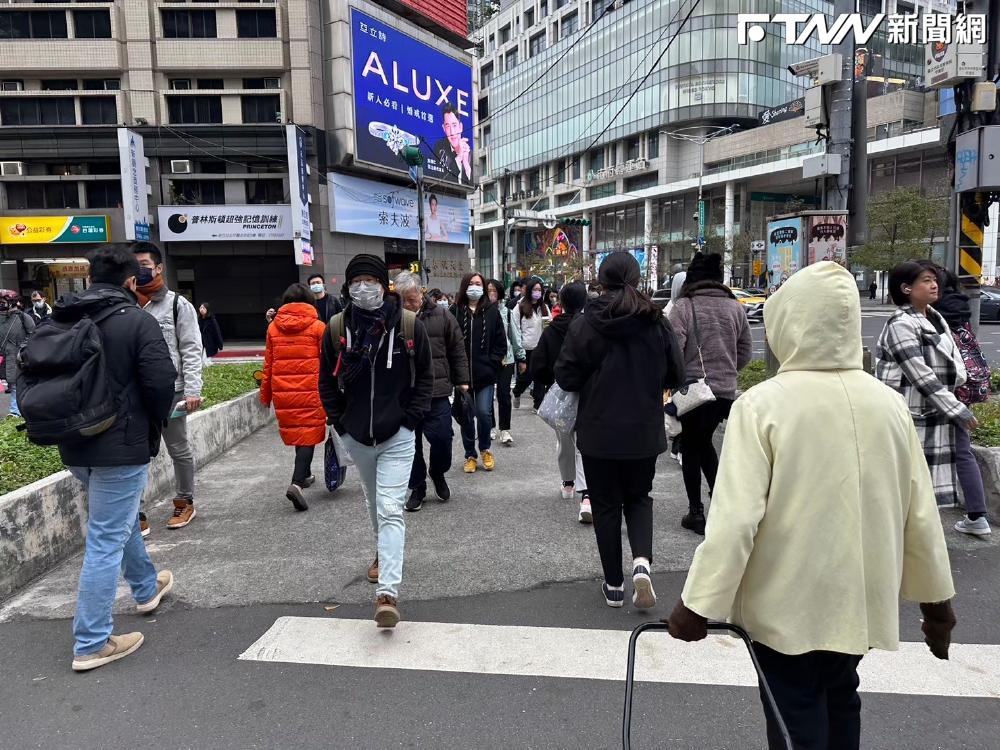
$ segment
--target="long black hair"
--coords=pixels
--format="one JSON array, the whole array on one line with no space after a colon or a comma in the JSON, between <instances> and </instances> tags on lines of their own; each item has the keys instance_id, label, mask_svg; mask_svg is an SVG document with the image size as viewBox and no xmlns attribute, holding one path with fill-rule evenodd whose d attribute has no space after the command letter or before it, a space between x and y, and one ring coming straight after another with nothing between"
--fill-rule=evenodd
<instances>
[{"instance_id":1,"label":"long black hair","mask_svg":"<svg viewBox=\"0 0 1000 750\"><path fill-rule=\"evenodd\" d=\"M544 317L549 313L549 309L545 301L545 288L543 282L537 278L533 277L525 283L522 299L520 303L520 310L523 318L531 318L536 311ZM537 302L532 299L532 291L537 286L541 287L542 296Z\"/></svg>"},{"instance_id":2,"label":"long black hair","mask_svg":"<svg viewBox=\"0 0 1000 750\"><path fill-rule=\"evenodd\" d=\"M460 283L459 290L455 300L456 307L469 307L469 299L467 295L467 290L470 285L471 280L478 277L482 283L484 292L483 297L477 302L477 308L484 308L491 304L486 293L486 278L482 273L476 272L469 272L464 275Z\"/></svg>"},{"instance_id":3,"label":"long black hair","mask_svg":"<svg viewBox=\"0 0 1000 750\"><path fill-rule=\"evenodd\" d=\"M613 252L601 264L599 272L599 280L605 291L603 296L610 300L606 310L608 317L638 317L654 322L661 320L664 312L648 297L637 289L641 279L641 269L637 260L629 252Z\"/></svg>"}]
</instances>

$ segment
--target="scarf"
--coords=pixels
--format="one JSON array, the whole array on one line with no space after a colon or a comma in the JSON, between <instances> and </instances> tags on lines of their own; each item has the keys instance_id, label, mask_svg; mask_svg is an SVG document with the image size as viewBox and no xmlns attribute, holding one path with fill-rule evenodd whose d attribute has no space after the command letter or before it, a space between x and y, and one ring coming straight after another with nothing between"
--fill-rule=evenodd
<instances>
[{"instance_id":1,"label":"scarf","mask_svg":"<svg viewBox=\"0 0 1000 750\"><path fill-rule=\"evenodd\" d=\"M350 315L348 320L354 339L350 350L345 350L342 355L343 376L345 383L352 383L360 377L368 375L373 367L383 338L387 331L385 324L388 306L385 302L379 309L372 311L364 310L352 304L349 308Z\"/></svg>"},{"instance_id":2,"label":"scarf","mask_svg":"<svg viewBox=\"0 0 1000 750\"><path fill-rule=\"evenodd\" d=\"M156 293L162 290L164 283L163 275L159 274L148 284L141 286L137 286L136 290L136 294L139 300L140 307L144 307Z\"/></svg>"}]
</instances>

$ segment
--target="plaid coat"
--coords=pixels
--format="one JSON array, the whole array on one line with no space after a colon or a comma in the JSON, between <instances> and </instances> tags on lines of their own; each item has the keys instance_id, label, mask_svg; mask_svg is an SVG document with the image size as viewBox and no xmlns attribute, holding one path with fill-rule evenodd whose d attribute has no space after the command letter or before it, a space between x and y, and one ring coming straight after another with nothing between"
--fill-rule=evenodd
<instances>
[{"instance_id":1,"label":"plaid coat","mask_svg":"<svg viewBox=\"0 0 1000 750\"><path fill-rule=\"evenodd\" d=\"M917 429L931 474L938 505L957 505L958 499L955 460L955 425L964 425L973 417L968 408L957 399L953 391L966 381L966 372L948 325L937 311L929 307L926 316L918 314L911 305L899 307L887 322L876 344L876 378L902 394Z\"/></svg>"}]
</instances>

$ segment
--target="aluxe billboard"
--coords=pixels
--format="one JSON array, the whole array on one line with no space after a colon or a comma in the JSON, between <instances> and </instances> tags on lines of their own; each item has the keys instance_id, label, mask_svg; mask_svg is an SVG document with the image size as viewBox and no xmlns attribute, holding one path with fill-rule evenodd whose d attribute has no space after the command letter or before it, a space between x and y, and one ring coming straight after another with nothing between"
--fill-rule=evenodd
<instances>
[{"instance_id":1,"label":"aluxe billboard","mask_svg":"<svg viewBox=\"0 0 1000 750\"><path fill-rule=\"evenodd\" d=\"M424 173L429 178L474 187L472 166L475 162L473 138L473 85L471 65L438 50L354 8L350 8L354 102L355 155L359 161L406 173L407 167L399 153L408 145L419 146L425 158Z\"/></svg>"}]
</instances>

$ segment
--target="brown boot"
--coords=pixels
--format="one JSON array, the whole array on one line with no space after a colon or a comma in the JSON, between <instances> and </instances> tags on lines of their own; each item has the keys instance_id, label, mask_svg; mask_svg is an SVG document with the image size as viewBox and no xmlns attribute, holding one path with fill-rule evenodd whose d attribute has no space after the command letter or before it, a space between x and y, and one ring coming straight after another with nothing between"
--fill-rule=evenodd
<instances>
[{"instance_id":1,"label":"brown boot","mask_svg":"<svg viewBox=\"0 0 1000 750\"><path fill-rule=\"evenodd\" d=\"M367 571L367 579L369 583L377 584L379 579L379 561L377 556Z\"/></svg>"},{"instance_id":2,"label":"brown boot","mask_svg":"<svg viewBox=\"0 0 1000 750\"><path fill-rule=\"evenodd\" d=\"M196 514L195 508L192 502L183 497L178 497L173 500L174 510L172 517L167 522L167 528L171 530L179 529L184 527L192 521Z\"/></svg>"},{"instance_id":3,"label":"brown boot","mask_svg":"<svg viewBox=\"0 0 1000 750\"><path fill-rule=\"evenodd\" d=\"M394 628L400 620L400 614L397 605L397 600L389 595L381 594L376 598L376 608L374 617L377 627L382 628Z\"/></svg>"}]
</instances>

